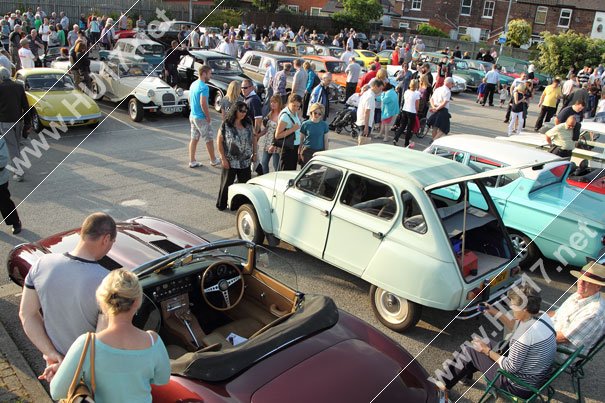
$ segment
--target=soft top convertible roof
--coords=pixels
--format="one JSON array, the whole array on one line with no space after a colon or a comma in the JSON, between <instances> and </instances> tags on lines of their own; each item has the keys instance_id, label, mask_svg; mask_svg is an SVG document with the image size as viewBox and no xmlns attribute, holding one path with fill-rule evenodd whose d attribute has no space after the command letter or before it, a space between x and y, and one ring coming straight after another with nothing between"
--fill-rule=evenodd
<instances>
[{"instance_id":1,"label":"soft top convertible roof","mask_svg":"<svg viewBox=\"0 0 605 403\"><path fill-rule=\"evenodd\" d=\"M223 351L213 352L190 352L171 362L172 373L208 382L217 382L227 380L272 354L303 338L333 326L338 322L339 317L338 310L333 300L326 296L314 295L306 295L295 313L285 321L269 329L257 337L237 346Z\"/></svg>"}]
</instances>

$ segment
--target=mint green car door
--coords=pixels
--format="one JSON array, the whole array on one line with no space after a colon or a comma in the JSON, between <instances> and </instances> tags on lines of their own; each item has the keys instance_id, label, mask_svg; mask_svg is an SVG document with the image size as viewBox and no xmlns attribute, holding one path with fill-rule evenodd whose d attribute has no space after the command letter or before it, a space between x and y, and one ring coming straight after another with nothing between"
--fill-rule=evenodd
<instances>
[{"instance_id":1,"label":"mint green car door","mask_svg":"<svg viewBox=\"0 0 605 403\"><path fill-rule=\"evenodd\" d=\"M343 171L318 162L307 165L291 187L287 189L284 195L284 201L281 224L279 235L281 239L306 252L321 259L323 253L330 224L330 217L335 201L337 192L343 177Z\"/></svg>"},{"instance_id":2,"label":"mint green car door","mask_svg":"<svg viewBox=\"0 0 605 403\"><path fill-rule=\"evenodd\" d=\"M398 202L391 187L375 180L358 174L349 174L338 200L332 211L330 225L323 260L360 277L378 250L382 242L393 226L397 212Z\"/></svg>"}]
</instances>

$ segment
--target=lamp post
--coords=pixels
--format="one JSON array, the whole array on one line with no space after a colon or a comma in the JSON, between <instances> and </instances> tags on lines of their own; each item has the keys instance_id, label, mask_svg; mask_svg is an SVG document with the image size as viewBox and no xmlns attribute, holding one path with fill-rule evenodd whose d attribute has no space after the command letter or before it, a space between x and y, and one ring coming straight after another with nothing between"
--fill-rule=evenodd
<instances>
[{"instance_id":1,"label":"lamp post","mask_svg":"<svg viewBox=\"0 0 605 403\"><path fill-rule=\"evenodd\" d=\"M189 17L189 21L193 21L193 7L192 0L189 0L188 5ZM510 7L509 8L510 10Z\"/></svg>"},{"instance_id":2,"label":"lamp post","mask_svg":"<svg viewBox=\"0 0 605 403\"><path fill-rule=\"evenodd\" d=\"M507 31L508 27L508 22L511 8L512 4L512 0L509 0L509 3L505 20L505 23L503 29L503 34L506 36ZM504 42L501 42L500 45L499 55L503 55L502 54L504 44Z\"/></svg>"}]
</instances>

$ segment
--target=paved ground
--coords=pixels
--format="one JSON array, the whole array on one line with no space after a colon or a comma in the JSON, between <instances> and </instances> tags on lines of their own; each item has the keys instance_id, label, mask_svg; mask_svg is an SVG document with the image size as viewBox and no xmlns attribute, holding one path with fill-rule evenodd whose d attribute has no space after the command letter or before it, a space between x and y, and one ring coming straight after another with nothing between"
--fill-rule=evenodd
<instances>
[{"instance_id":1,"label":"paved ground","mask_svg":"<svg viewBox=\"0 0 605 403\"><path fill-rule=\"evenodd\" d=\"M10 184L15 200L25 200L19 209L25 229L17 238L6 231L0 232L0 255L5 257L14 245L39 239L61 230L78 226L85 215L98 210L107 211L118 219L147 215L162 217L210 239L233 237L235 216L231 213L218 212L214 207L218 187L220 170L210 167L206 151L200 150L197 157L205 166L194 170L186 167L186 147L188 140L188 121L181 117L152 117L140 123L130 122L124 109L117 109L46 181L42 181L89 133L83 129L71 130L59 140L48 140L52 147L39 158L32 158L32 169L26 173L26 182ZM388 330L374 318L368 297L369 287L367 283L282 244L274 250L282 255L296 271L297 287L304 292L327 294L334 298L338 306L354 314L383 331L411 352L430 373L441 367L442 362L481 325L491 326L482 319L450 322L451 313L426 309L417 328L403 335ZM41 373L43 366L39 354L23 334L18 318L19 289L10 283L5 273L0 273L0 321L14 345L5 342L0 328L0 376L1 400L43 401L31 395L33 389L24 383L28 381L40 386L32 373ZM505 134L506 126L503 122L504 109L476 106L473 94L468 93L455 97L452 103L452 133L470 133L492 137ZM573 278L567 273L549 273L553 279L549 283L535 275L531 275L542 288L545 301L553 303L566 291ZM605 366L602 360L593 364L583 385L589 402L603 401L600 377ZM557 401L571 401L571 387L566 379L557 384ZM356 144L350 137L334 134L332 143L336 148ZM459 401L477 401L480 395L479 383ZM534 101L528 127L532 126L537 114ZM415 141L419 149L429 143L427 138ZM113 105L103 102L102 109L107 113L113 109ZM456 388L456 397L466 389ZM19 388L16 378L24 385ZM26 372L28 366L33 372Z\"/></svg>"}]
</instances>

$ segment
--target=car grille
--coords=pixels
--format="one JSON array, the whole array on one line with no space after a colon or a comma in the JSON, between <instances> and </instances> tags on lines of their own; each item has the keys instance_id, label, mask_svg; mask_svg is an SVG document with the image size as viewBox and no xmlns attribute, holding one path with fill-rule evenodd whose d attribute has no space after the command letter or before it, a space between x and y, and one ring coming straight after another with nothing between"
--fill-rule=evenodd
<instances>
[{"instance_id":1,"label":"car grille","mask_svg":"<svg viewBox=\"0 0 605 403\"><path fill-rule=\"evenodd\" d=\"M176 102L175 97L173 94L169 93L166 93L162 95L162 105L165 106L172 106L176 105Z\"/></svg>"}]
</instances>

